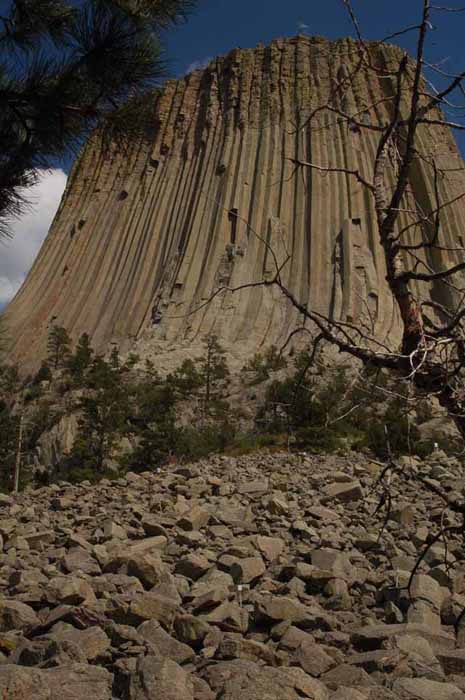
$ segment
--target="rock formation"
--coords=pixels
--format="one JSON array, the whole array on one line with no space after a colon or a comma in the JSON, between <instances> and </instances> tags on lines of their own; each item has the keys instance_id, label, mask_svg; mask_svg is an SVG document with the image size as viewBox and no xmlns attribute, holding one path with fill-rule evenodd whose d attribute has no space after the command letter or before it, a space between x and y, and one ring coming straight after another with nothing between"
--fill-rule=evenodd
<instances>
[{"instance_id":1,"label":"rock formation","mask_svg":"<svg viewBox=\"0 0 465 700\"><path fill-rule=\"evenodd\" d=\"M271 277L275 269L268 243L280 264L290 255L282 277L301 301L321 313L356 322L369 317L379 338L398 337L398 318L386 286L384 263L377 236L371 197L356 180L343 173L322 174L311 170L297 171L289 158L296 157L322 165L357 169L370 178L377 134L354 129L327 111L319 113L311 130L305 122L313 109L332 100L351 113L359 113L374 103L378 119L388 120L388 104L381 99L393 93L392 79L361 71L355 74L349 91L340 99L333 87L358 62L358 44L350 39L335 42L301 36L248 50L238 49L180 80L169 81L155 101L155 115L150 143L135 143L128 152L102 155L97 137L90 139L72 170L61 207L29 276L6 312L13 343L11 354L25 366L34 365L44 354L50 321L64 325L74 338L88 331L99 350L116 341L124 351L138 344L170 359L191 351L205 334L217 333L232 357L241 359L265 345L282 342L300 320L275 288L254 288L210 298L221 286L235 286ZM435 155L437 163L456 169L463 164L449 130L420 133L421 148ZM419 158L412 170L410 189L418 212L436 207L431 171ZM460 225L464 205L459 201L445 211L442 222L443 245L453 247L462 244ZM378 66L399 65L400 48L373 44L370 50ZM455 171L439 184L450 200L465 189L465 173ZM435 270L454 262L457 252L441 252L427 260ZM445 304L451 303L449 288L439 281L428 293Z\"/></svg>"},{"instance_id":2,"label":"rock formation","mask_svg":"<svg viewBox=\"0 0 465 700\"><path fill-rule=\"evenodd\" d=\"M12 700L256 700L465 700L465 620L458 620L465 603L465 562L462 533L449 533L446 547L438 535L449 516L444 517L444 501L417 481L400 479L394 474L389 486L392 503L376 511L383 490L375 485L382 467L358 456L315 456L262 453L236 459L219 457L194 465L172 465L155 473L132 474L96 485L62 483L12 496L0 495L0 698ZM404 457L404 473L418 471L459 499L464 483L461 462L438 452L424 463ZM408 591L407 585L414 563L431 542Z\"/></svg>"}]
</instances>

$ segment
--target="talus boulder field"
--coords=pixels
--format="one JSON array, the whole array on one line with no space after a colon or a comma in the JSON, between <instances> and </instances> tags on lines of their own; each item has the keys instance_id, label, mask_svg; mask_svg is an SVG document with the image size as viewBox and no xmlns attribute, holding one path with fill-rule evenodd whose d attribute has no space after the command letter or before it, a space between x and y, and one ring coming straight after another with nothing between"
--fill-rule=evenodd
<instances>
[{"instance_id":1,"label":"talus boulder field","mask_svg":"<svg viewBox=\"0 0 465 700\"><path fill-rule=\"evenodd\" d=\"M465 700L465 558L461 532L450 534L446 547L440 537L442 499L419 482L393 479L390 487L393 507L377 509L383 490L376 483L383 466L357 454L321 456L264 452L237 458L215 456L196 464L164 466L159 472L127 473L124 478L74 484L64 482L0 498L0 699L7 700L246 700ZM415 466L454 495L464 488L461 462L439 451ZM359 483L359 489L343 500L326 494L343 472ZM209 515L184 528L190 513L200 510ZM286 504L286 513L270 507L274 497ZM427 543L435 542L413 571ZM264 485L260 492L247 486L260 482ZM152 535L156 524L166 535ZM246 519L239 517L245 507L251 515Z\"/></svg>"}]
</instances>

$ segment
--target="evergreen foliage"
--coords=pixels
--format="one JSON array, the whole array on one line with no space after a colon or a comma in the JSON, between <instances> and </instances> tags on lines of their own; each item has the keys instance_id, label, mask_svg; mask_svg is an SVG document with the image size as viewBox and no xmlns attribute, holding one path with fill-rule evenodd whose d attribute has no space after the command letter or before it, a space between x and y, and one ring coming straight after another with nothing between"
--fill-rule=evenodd
<instances>
[{"instance_id":1,"label":"evergreen foliage","mask_svg":"<svg viewBox=\"0 0 465 700\"><path fill-rule=\"evenodd\" d=\"M54 323L50 328L47 345L48 353L48 361L53 369L65 366L69 358L71 340L65 328Z\"/></svg>"},{"instance_id":2,"label":"evergreen foliage","mask_svg":"<svg viewBox=\"0 0 465 700\"><path fill-rule=\"evenodd\" d=\"M226 407L221 400L223 383L229 378L229 370L225 358L225 352L220 344L216 335L210 334L204 340L205 352L199 363L199 371L203 389L202 392L202 402L204 415L209 415L224 411Z\"/></svg>"},{"instance_id":3,"label":"evergreen foliage","mask_svg":"<svg viewBox=\"0 0 465 700\"><path fill-rule=\"evenodd\" d=\"M74 353L70 357L67 364L68 371L75 384L80 385L84 382L87 373L92 363L94 352L91 346L90 336L86 333L83 333L78 340Z\"/></svg>"},{"instance_id":4,"label":"evergreen foliage","mask_svg":"<svg viewBox=\"0 0 465 700\"><path fill-rule=\"evenodd\" d=\"M2 108L0 115L0 233L9 234L9 219L20 213L24 205L23 190L35 183L38 168L49 168L55 158L64 156L77 148L85 136L98 126L105 142L123 143L146 132L152 102L141 97L146 90L154 88L166 72L160 36L161 31L184 19L193 5L192 0L84 0L78 3L72 0L9 0L2 5L0 20L0 92Z\"/></svg>"},{"instance_id":5,"label":"evergreen foliage","mask_svg":"<svg viewBox=\"0 0 465 700\"><path fill-rule=\"evenodd\" d=\"M406 394L399 393L399 387L391 386L387 374L379 371L374 375L368 369L362 378L355 382L349 381L349 375L343 367L327 372L323 377L308 373L311 365L308 353L302 353L296 360L296 371L284 380L271 382L267 388L264 401L257 413L257 425L261 431L273 434L283 433L297 446L315 452L336 450L341 448L368 449L382 460L392 455L407 454L411 451L422 454L426 448L418 444L419 432L411 416L413 407Z\"/></svg>"},{"instance_id":6,"label":"evergreen foliage","mask_svg":"<svg viewBox=\"0 0 465 700\"><path fill-rule=\"evenodd\" d=\"M387 373L368 370L355 381L353 373L341 368L317 372L311 355L303 353L296 358L294 369L281 380L268 380L262 404L258 406L255 429L242 433L238 419L224 399L229 372L224 352L214 335L206 338L204 355L195 361L187 360L166 378L161 378L152 361L146 361L141 370L139 357L131 355L123 361L116 346L107 357L95 353L88 335L82 335L71 353L67 334L59 327L53 327L49 363L44 363L34 377L21 384L14 367L0 366L0 488L11 489L17 445L19 414L25 410L13 397L23 395L26 414L23 445L26 454L33 455L41 437L70 411L78 416L78 432L71 453L62 459L56 475L69 481L94 480L129 470L139 472L157 469L171 460L195 460L213 453L240 454L267 446L274 450L284 446L318 452L364 448L381 459L411 452L422 455L431 452L432 444L419 443L415 419L429 420L432 416L422 408L421 400L413 402L392 384ZM282 368L282 359L272 350L263 357L255 356L246 366L259 377L265 367L268 374ZM51 382L46 397L41 394L41 382ZM188 424L185 420L186 410L192 416Z\"/></svg>"},{"instance_id":7,"label":"evergreen foliage","mask_svg":"<svg viewBox=\"0 0 465 700\"><path fill-rule=\"evenodd\" d=\"M19 417L13 413L11 409L6 402L0 399L0 424L1 428L0 433L0 492L5 491L10 491L13 485L13 478L18 438L19 422Z\"/></svg>"},{"instance_id":8,"label":"evergreen foliage","mask_svg":"<svg viewBox=\"0 0 465 700\"><path fill-rule=\"evenodd\" d=\"M32 382L33 385L38 385L44 381L50 381L53 376L49 366L46 362L42 362L40 367L33 379Z\"/></svg>"},{"instance_id":9,"label":"evergreen foliage","mask_svg":"<svg viewBox=\"0 0 465 700\"><path fill-rule=\"evenodd\" d=\"M161 382L154 379L150 381L142 381L134 387L133 413L130 420L132 427L132 434L136 439L136 446L132 453L123 461L126 467L136 472L155 469L161 466L175 451L178 431L176 427L175 395L172 386L167 382Z\"/></svg>"},{"instance_id":10,"label":"evergreen foliage","mask_svg":"<svg viewBox=\"0 0 465 700\"><path fill-rule=\"evenodd\" d=\"M204 384L204 378L201 373L197 368L193 360L187 358L173 373L168 376L168 381L179 394L181 397L186 398L191 395L196 393Z\"/></svg>"},{"instance_id":11,"label":"evergreen foliage","mask_svg":"<svg viewBox=\"0 0 465 700\"><path fill-rule=\"evenodd\" d=\"M243 366L243 371L246 376L246 383L252 386L264 382L270 378L270 374L286 367L287 361L274 345L267 350L265 354L257 353Z\"/></svg>"},{"instance_id":12,"label":"evergreen foliage","mask_svg":"<svg viewBox=\"0 0 465 700\"><path fill-rule=\"evenodd\" d=\"M86 380L86 387L91 390L86 392L77 400L76 407L80 414L78 435L69 460L69 465L101 472L104 466L104 461L110 457L112 449L120 436L124 434L128 412L127 392L122 377L124 371L114 353L108 363L102 356L97 355L90 366Z\"/></svg>"}]
</instances>

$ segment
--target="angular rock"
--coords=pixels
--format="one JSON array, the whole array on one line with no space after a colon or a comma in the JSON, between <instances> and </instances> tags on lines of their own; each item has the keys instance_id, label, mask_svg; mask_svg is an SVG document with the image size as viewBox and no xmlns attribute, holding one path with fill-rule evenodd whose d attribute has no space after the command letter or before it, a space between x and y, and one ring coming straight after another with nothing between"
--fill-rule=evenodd
<instances>
[{"instance_id":1,"label":"angular rock","mask_svg":"<svg viewBox=\"0 0 465 700\"><path fill-rule=\"evenodd\" d=\"M148 620L157 620L166 629L170 629L179 606L173 600L151 592L141 594L138 594L130 601L127 609L122 608L116 613L115 618L121 623L137 626Z\"/></svg>"},{"instance_id":2,"label":"angular rock","mask_svg":"<svg viewBox=\"0 0 465 700\"><path fill-rule=\"evenodd\" d=\"M50 580L47 590L48 595L56 603L70 605L91 604L96 601L95 595L89 583L83 579L71 576L57 577Z\"/></svg>"},{"instance_id":3,"label":"angular rock","mask_svg":"<svg viewBox=\"0 0 465 700\"><path fill-rule=\"evenodd\" d=\"M166 632L160 624L160 623L154 620L151 620L143 623L137 629L137 633L143 639L157 647L163 655L181 665L192 660L195 656L195 654L190 646L179 641Z\"/></svg>"},{"instance_id":4,"label":"angular rock","mask_svg":"<svg viewBox=\"0 0 465 700\"><path fill-rule=\"evenodd\" d=\"M331 629L332 626L327 616L320 610L314 606L308 607L290 597L278 596L264 596L256 602L255 613L258 619L266 620L270 623L277 622L285 620L303 629L315 629L319 628L325 630Z\"/></svg>"},{"instance_id":5,"label":"angular rock","mask_svg":"<svg viewBox=\"0 0 465 700\"><path fill-rule=\"evenodd\" d=\"M247 610L241 607L237 603L224 602L209 613L201 616L202 620L211 624L216 625L221 629L226 631L246 633L249 625L249 616Z\"/></svg>"},{"instance_id":6,"label":"angular rock","mask_svg":"<svg viewBox=\"0 0 465 700\"><path fill-rule=\"evenodd\" d=\"M307 675L301 668L280 668L262 667L250 661L240 660L222 662L205 670L205 678L220 700L300 700L304 698L311 700L329 700L329 693L323 684Z\"/></svg>"},{"instance_id":7,"label":"angular rock","mask_svg":"<svg viewBox=\"0 0 465 700\"><path fill-rule=\"evenodd\" d=\"M193 683L188 673L171 659L149 656L139 658L136 671L131 677L129 689L129 700L194 700Z\"/></svg>"},{"instance_id":8,"label":"angular rock","mask_svg":"<svg viewBox=\"0 0 465 700\"><path fill-rule=\"evenodd\" d=\"M268 562L276 561L283 552L285 547L285 543L283 539L276 537L260 536L256 537L254 541L257 548Z\"/></svg>"},{"instance_id":9,"label":"angular rock","mask_svg":"<svg viewBox=\"0 0 465 700\"><path fill-rule=\"evenodd\" d=\"M436 611L440 611L443 600L443 593L438 582L429 576L422 574L418 574L413 579L410 591L410 593L413 599L422 600L431 604Z\"/></svg>"},{"instance_id":10,"label":"angular rock","mask_svg":"<svg viewBox=\"0 0 465 700\"><path fill-rule=\"evenodd\" d=\"M74 547L69 550L64 558L64 566L67 572L72 573L80 571L92 576L101 574L101 568L97 560L85 549L78 547Z\"/></svg>"},{"instance_id":11,"label":"angular rock","mask_svg":"<svg viewBox=\"0 0 465 700\"><path fill-rule=\"evenodd\" d=\"M333 658L328 655L321 647L313 642L305 642L300 645L294 657L295 661L301 666L303 670L311 676L317 678L332 668L336 663Z\"/></svg>"},{"instance_id":12,"label":"angular rock","mask_svg":"<svg viewBox=\"0 0 465 700\"><path fill-rule=\"evenodd\" d=\"M79 630L67 623L58 623L49 631L49 636L58 641L71 641L83 651L88 661L94 661L104 654L110 647L111 643L109 638L105 632L98 626L93 626L83 630Z\"/></svg>"},{"instance_id":13,"label":"angular rock","mask_svg":"<svg viewBox=\"0 0 465 700\"><path fill-rule=\"evenodd\" d=\"M39 624L39 620L36 614L32 608L22 602L11 600L4 600L0 602L0 632L7 632L11 630L25 630Z\"/></svg>"},{"instance_id":14,"label":"angular rock","mask_svg":"<svg viewBox=\"0 0 465 700\"><path fill-rule=\"evenodd\" d=\"M0 696L6 700L83 700L83 698L92 698L92 700L111 700L112 675L105 669L84 664L72 664L65 666L44 670L13 666L0 666Z\"/></svg>"},{"instance_id":15,"label":"angular rock","mask_svg":"<svg viewBox=\"0 0 465 700\"><path fill-rule=\"evenodd\" d=\"M200 506L195 506L188 511L189 512L183 514L177 522L177 525L184 530L199 530L204 527L209 523L211 517L209 512Z\"/></svg>"},{"instance_id":16,"label":"angular rock","mask_svg":"<svg viewBox=\"0 0 465 700\"><path fill-rule=\"evenodd\" d=\"M186 577L193 580L196 580L203 576L212 568L212 564L203 556L196 554L190 554L185 557L177 561L175 567L175 573Z\"/></svg>"},{"instance_id":17,"label":"angular rock","mask_svg":"<svg viewBox=\"0 0 465 700\"><path fill-rule=\"evenodd\" d=\"M343 503L347 503L357 501L363 497L363 491L359 480L348 483L333 483L324 488L325 496L322 500L323 503L334 501Z\"/></svg>"},{"instance_id":18,"label":"angular rock","mask_svg":"<svg viewBox=\"0 0 465 700\"><path fill-rule=\"evenodd\" d=\"M247 584L251 583L262 576L266 572L266 567L261 557L247 557L249 558L239 559L231 565L230 573L234 581L238 584Z\"/></svg>"},{"instance_id":19,"label":"angular rock","mask_svg":"<svg viewBox=\"0 0 465 700\"><path fill-rule=\"evenodd\" d=\"M465 700L465 695L456 685L449 683L440 683L426 679L416 678L404 678L395 681L393 685L393 690L401 700Z\"/></svg>"},{"instance_id":20,"label":"angular rock","mask_svg":"<svg viewBox=\"0 0 465 700\"><path fill-rule=\"evenodd\" d=\"M196 649L200 648L205 638L210 633L210 625L205 621L192 615L183 614L177 616L174 622L174 628L178 639L182 642Z\"/></svg>"},{"instance_id":21,"label":"angular rock","mask_svg":"<svg viewBox=\"0 0 465 700\"><path fill-rule=\"evenodd\" d=\"M143 552L135 553L131 553L126 562L127 572L129 576L133 576L139 579L144 588L148 590L160 584L163 579L166 569L158 555L145 553Z\"/></svg>"}]
</instances>

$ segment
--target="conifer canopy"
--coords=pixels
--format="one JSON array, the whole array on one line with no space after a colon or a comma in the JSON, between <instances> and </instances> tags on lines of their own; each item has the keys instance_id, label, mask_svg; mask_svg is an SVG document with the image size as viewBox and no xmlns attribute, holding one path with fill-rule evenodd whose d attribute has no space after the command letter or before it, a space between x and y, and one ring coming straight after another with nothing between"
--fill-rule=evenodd
<instances>
[{"instance_id":1,"label":"conifer canopy","mask_svg":"<svg viewBox=\"0 0 465 700\"><path fill-rule=\"evenodd\" d=\"M20 214L27 199L24 189L35 183L39 169L47 169L59 159L76 151L85 136L98 126L99 132L120 143L141 133L146 127L150 101L141 98L144 93L155 88L166 74L166 65L159 32L185 19L193 4L192 0L8 0L0 3L0 233L8 236L11 219Z\"/></svg>"}]
</instances>

